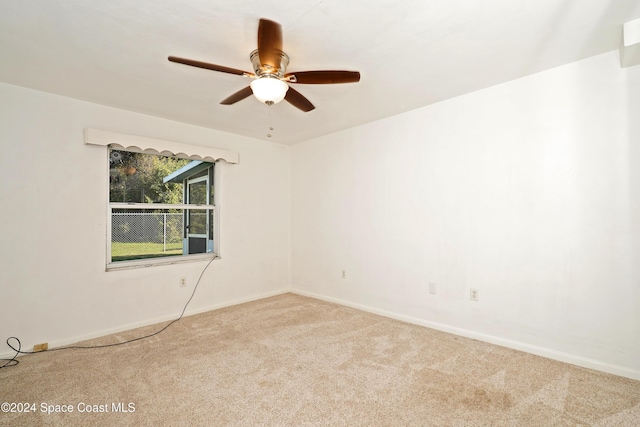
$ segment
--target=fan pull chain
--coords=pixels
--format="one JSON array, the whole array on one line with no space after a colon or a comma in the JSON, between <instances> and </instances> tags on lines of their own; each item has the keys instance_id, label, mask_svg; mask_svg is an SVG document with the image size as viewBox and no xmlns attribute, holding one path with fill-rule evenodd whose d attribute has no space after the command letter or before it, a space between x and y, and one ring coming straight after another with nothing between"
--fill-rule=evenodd
<instances>
[{"instance_id":1,"label":"fan pull chain","mask_svg":"<svg viewBox=\"0 0 640 427\"><path fill-rule=\"evenodd\" d=\"M273 101L267 101L266 103L268 106L268 127L269 131L273 131L274 129L272 123L271 113L271 109L272 105L274 105ZM268 131L267 135L268 139L272 137L272 133Z\"/></svg>"}]
</instances>

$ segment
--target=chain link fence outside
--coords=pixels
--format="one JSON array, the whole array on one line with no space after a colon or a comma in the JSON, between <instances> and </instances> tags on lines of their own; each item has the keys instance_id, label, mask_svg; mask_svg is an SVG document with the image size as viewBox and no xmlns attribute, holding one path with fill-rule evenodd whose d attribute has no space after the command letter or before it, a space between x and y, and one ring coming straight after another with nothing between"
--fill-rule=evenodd
<instances>
[{"instance_id":1,"label":"chain link fence outside","mask_svg":"<svg viewBox=\"0 0 640 427\"><path fill-rule=\"evenodd\" d=\"M112 259L117 260L172 255L182 253L184 225L184 215L180 212L175 213L161 212L112 212L111 230L112 250Z\"/></svg>"}]
</instances>

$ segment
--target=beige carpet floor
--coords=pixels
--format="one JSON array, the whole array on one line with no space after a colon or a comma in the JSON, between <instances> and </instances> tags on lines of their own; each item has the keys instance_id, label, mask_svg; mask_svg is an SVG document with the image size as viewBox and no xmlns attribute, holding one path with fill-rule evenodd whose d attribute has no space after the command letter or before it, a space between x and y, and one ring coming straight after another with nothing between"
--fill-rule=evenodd
<instances>
[{"instance_id":1,"label":"beige carpet floor","mask_svg":"<svg viewBox=\"0 0 640 427\"><path fill-rule=\"evenodd\" d=\"M185 318L155 337L121 346L102 349L48 352L20 357L20 365L0 370L0 401L35 404L36 413L0 413L0 425L15 426L62 425L213 426L640 426L640 382L586 369L362 312L357 310L293 294L286 294ZM82 343L102 344L122 341L158 330L159 324ZM45 413L43 409L62 410L54 405L71 405L73 413ZM107 412L86 412L90 409Z\"/></svg>"}]
</instances>

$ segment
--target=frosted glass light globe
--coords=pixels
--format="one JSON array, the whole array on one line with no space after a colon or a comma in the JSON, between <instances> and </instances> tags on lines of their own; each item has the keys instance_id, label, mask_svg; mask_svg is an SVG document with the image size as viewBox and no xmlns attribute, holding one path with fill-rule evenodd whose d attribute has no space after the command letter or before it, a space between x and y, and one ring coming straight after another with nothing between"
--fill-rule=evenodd
<instances>
[{"instance_id":1,"label":"frosted glass light globe","mask_svg":"<svg viewBox=\"0 0 640 427\"><path fill-rule=\"evenodd\" d=\"M262 77L252 81L250 85L254 95L258 100L264 103L270 102L277 103L283 100L289 87L285 82L273 77Z\"/></svg>"}]
</instances>

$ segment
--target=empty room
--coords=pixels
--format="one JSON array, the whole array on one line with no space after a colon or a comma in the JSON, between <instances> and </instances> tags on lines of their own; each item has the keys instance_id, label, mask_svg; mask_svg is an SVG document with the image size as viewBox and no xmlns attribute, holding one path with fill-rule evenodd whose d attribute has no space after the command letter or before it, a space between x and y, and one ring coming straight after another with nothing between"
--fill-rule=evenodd
<instances>
[{"instance_id":1,"label":"empty room","mask_svg":"<svg viewBox=\"0 0 640 427\"><path fill-rule=\"evenodd\" d=\"M0 231L0 425L407 426L640 426L640 4L637 0L427 1L304 0L295 2L206 0L65 1L0 1Z\"/></svg>"}]
</instances>

